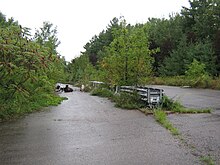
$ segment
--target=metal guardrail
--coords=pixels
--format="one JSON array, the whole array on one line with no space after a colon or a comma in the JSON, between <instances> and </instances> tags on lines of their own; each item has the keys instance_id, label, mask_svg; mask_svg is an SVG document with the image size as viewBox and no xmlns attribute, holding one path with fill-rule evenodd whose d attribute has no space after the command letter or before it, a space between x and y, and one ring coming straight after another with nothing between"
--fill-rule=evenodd
<instances>
[{"instance_id":1,"label":"metal guardrail","mask_svg":"<svg viewBox=\"0 0 220 165\"><path fill-rule=\"evenodd\" d=\"M131 86L116 86L115 91L115 93L125 92L134 94L136 92L146 104L151 108L156 107L162 104L162 98L164 94L164 90L162 89L152 88L144 86L137 86L139 87ZM105 84L104 82L94 81L90 81L90 82L94 88L95 86L95 88L101 85L101 84Z\"/></svg>"},{"instance_id":2,"label":"metal guardrail","mask_svg":"<svg viewBox=\"0 0 220 165\"><path fill-rule=\"evenodd\" d=\"M138 96L139 94L141 98L141 100L145 101L150 108L158 106L162 103L162 98L164 94L164 93L163 89L152 88L146 87L142 87L126 86L120 86L119 89L119 93L120 91L123 92L132 93L137 92Z\"/></svg>"},{"instance_id":3,"label":"metal guardrail","mask_svg":"<svg viewBox=\"0 0 220 165\"><path fill-rule=\"evenodd\" d=\"M102 84L106 84L104 82L96 81L90 81L90 83L91 83L93 87L97 87Z\"/></svg>"}]
</instances>

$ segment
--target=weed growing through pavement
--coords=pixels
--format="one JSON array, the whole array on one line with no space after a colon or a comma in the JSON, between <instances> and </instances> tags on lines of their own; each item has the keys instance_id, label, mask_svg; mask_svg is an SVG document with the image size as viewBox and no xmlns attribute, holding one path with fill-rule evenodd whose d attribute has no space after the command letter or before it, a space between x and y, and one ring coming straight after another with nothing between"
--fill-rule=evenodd
<instances>
[{"instance_id":1,"label":"weed growing through pavement","mask_svg":"<svg viewBox=\"0 0 220 165\"><path fill-rule=\"evenodd\" d=\"M173 101L173 100L168 98L167 96L163 96L163 101L162 106L161 106L163 110L165 110L177 113L193 113L191 114L195 113L193 114L200 113L211 113L211 109L197 109L187 108L185 107L177 101Z\"/></svg>"},{"instance_id":2,"label":"weed growing through pavement","mask_svg":"<svg viewBox=\"0 0 220 165\"><path fill-rule=\"evenodd\" d=\"M96 96L104 97L108 98L114 102L115 102L115 106L118 107L125 109L138 109L144 106L142 102L140 100L139 95L135 94L124 93L122 92L119 94L114 95L114 93L110 90L106 88L96 88L91 91L91 95Z\"/></svg>"},{"instance_id":3,"label":"weed growing through pavement","mask_svg":"<svg viewBox=\"0 0 220 165\"><path fill-rule=\"evenodd\" d=\"M161 125L167 129L174 135L178 135L180 134L177 128L175 128L171 122L167 119L167 116L165 112L160 109L156 109L154 112L154 116L157 122L161 124Z\"/></svg>"},{"instance_id":4,"label":"weed growing through pavement","mask_svg":"<svg viewBox=\"0 0 220 165\"><path fill-rule=\"evenodd\" d=\"M214 162L211 156L209 155L207 156L203 156L200 158L202 162L203 161L206 165L214 165Z\"/></svg>"}]
</instances>

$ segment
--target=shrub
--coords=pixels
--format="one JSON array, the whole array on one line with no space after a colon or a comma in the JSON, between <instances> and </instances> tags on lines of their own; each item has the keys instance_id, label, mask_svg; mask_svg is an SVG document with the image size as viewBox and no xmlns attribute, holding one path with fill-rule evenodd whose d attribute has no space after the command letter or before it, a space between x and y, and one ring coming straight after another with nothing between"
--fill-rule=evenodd
<instances>
[{"instance_id":1,"label":"shrub","mask_svg":"<svg viewBox=\"0 0 220 165\"><path fill-rule=\"evenodd\" d=\"M67 98L59 97L58 95L50 94L45 94L45 93L40 95L39 94L35 95L30 98L26 99L23 98L15 101L10 101L6 103L1 103L2 105L0 108L0 121L3 120L1 121L12 119L23 115L24 114L39 110L43 107L50 106L55 106L59 104L64 100Z\"/></svg>"},{"instance_id":2,"label":"shrub","mask_svg":"<svg viewBox=\"0 0 220 165\"><path fill-rule=\"evenodd\" d=\"M113 92L105 88L95 88L91 91L91 95L96 96L104 97L111 98L113 97Z\"/></svg>"},{"instance_id":3,"label":"shrub","mask_svg":"<svg viewBox=\"0 0 220 165\"><path fill-rule=\"evenodd\" d=\"M192 63L189 65L188 66L188 70L185 72L186 76L186 77L189 81L191 86L196 87L208 87L210 86L210 82L211 80L208 74L205 70L206 67L205 64L201 63L195 59L194 59Z\"/></svg>"},{"instance_id":4,"label":"shrub","mask_svg":"<svg viewBox=\"0 0 220 165\"><path fill-rule=\"evenodd\" d=\"M113 102L114 100L116 102L116 106L124 109L137 109L143 107L144 105L141 101L140 97L138 97L140 96L136 94L132 94L121 92L119 95L115 95L113 99Z\"/></svg>"},{"instance_id":5,"label":"shrub","mask_svg":"<svg viewBox=\"0 0 220 165\"><path fill-rule=\"evenodd\" d=\"M163 77L152 77L147 79L146 83L152 85L163 85L180 86L189 86L203 88L207 88L216 89L220 90L220 78L218 77L213 78L215 79L211 79L211 77L207 75L205 75L198 77L199 76L194 76L194 78L192 78L189 76L181 76Z\"/></svg>"}]
</instances>

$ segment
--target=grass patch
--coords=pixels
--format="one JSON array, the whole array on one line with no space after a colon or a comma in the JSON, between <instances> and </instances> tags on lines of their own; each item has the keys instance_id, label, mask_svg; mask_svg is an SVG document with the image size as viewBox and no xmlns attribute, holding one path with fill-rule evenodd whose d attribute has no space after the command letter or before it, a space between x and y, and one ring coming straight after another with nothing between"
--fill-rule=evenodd
<instances>
[{"instance_id":1,"label":"grass patch","mask_svg":"<svg viewBox=\"0 0 220 165\"><path fill-rule=\"evenodd\" d=\"M67 99L68 98L57 96L59 95L51 94L40 94L42 95L33 96L27 99L19 100L12 100L6 103L2 103L2 105L0 108L0 121L5 121L17 118L22 116L28 113L41 110L41 108L49 106L55 106L59 105L62 101Z\"/></svg>"},{"instance_id":2,"label":"grass patch","mask_svg":"<svg viewBox=\"0 0 220 165\"><path fill-rule=\"evenodd\" d=\"M190 113L194 114L199 113L211 113L211 109L197 109L187 108L185 107L177 101L172 101L174 100L170 99L166 96L164 96L163 99L162 109L163 109L177 113Z\"/></svg>"},{"instance_id":3,"label":"grass patch","mask_svg":"<svg viewBox=\"0 0 220 165\"><path fill-rule=\"evenodd\" d=\"M220 77L215 77L212 79L205 80L199 79L196 80L198 81L193 81L186 78L186 76L174 76L170 77L151 77L146 79L146 83L148 84L155 85L162 85L179 86L192 86L196 88L207 88L220 90Z\"/></svg>"},{"instance_id":4,"label":"grass patch","mask_svg":"<svg viewBox=\"0 0 220 165\"><path fill-rule=\"evenodd\" d=\"M113 97L113 92L105 88L95 88L91 91L91 95L96 96L104 97L111 98Z\"/></svg>"},{"instance_id":5,"label":"grass patch","mask_svg":"<svg viewBox=\"0 0 220 165\"><path fill-rule=\"evenodd\" d=\"M106 97L115 102L115 106L118 107L125 109L138 109L142 107L143 107L143 103L142 103L140 98L139 95L135 94L131 94L123 92L120 93L115 95L112 91L106 88L98 87L100 88L95 88L91 91L91 95L95 96Z\"/></svg>"},{"instance_id":6,"label":"grass patch","mask_svg":"<svg viewBox=\"0 0 220 165\"><path fill-rule=\"evenodd\" d=\"M140 97L139 99L139 95L135 94L131 94L123 92L122 91L119 95L115 95L113 99L114 102L116 102L116 107L119 107L125 109L138 109L144 106L143 102L142 104Z\"/></svg>"},{"instance_id":7,"label":"grass patch","mask_svg":"<svg viewBox=\"0 0 220 165\"><path fill-rule=\"evenodd\" d=\"M199 159L205 163L203 164L210 165L215 165L215 164L211 156L203 156Z\"/></svg>"},{"instance_id":8,"label":"grass patch","mask_svg":"<svg viewBox=\"0 0 220 165\"><path fill-rule=\"evenodd\" d=\"M59 105L63 100L67 100L67 98L65 97L61 97L57 95L51 94L43 94L36 97L33 97L28 104L30 105L28 107L24 107L25 110L26 108L26 112L30 112L38 110L42 108L42 107L55 106Z\"/></svg>"},{"instance_id":9,"label":"grass patch","mask_svg":"<svg viewBox=\"0 0 220 165\"><path fill-rule=\"evenodd\" d=\"M154 112L154 116L157 122L161 124L161 125L167 129L174 135L178 135L180 134L177 128L175 128L172 124L167 118L167 116L165 112L159 109L160 110L155 110Z\"/></svg>"},{"instance_id":10,"label":"grass patch","mask_svg":"<svg viewBox=\"0 0 220 165\"><path fill-rule=\"evenodd\" d=\"M151 115L155 112L154 111L153 109L145 108L140 108L139 111L140 111L146 115Z\"/></svg>"}]
</instances>

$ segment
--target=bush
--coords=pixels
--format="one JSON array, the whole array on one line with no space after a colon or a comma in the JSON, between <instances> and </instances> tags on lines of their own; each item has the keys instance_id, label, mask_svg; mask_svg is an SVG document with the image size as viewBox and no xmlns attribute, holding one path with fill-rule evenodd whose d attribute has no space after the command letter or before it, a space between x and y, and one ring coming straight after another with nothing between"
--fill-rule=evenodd
<instances>
[{"instance_id":1,"label":"bush","mask_svg":"<svg viewBox=\"0 0 220 165\"><path fill-rule=\"evenodd\" d=\"M95 96L106 97L112 100L112 101L116 103L115 106L118 107L125 109L138 109L144 106L144 105L141 100L139 96L140 95L135 94L131 94L122 92L119 94L114 95L113 91L110 90L106 88L98 87L100 88L95 88L91 91L91 95Z\"/></svg>"},{"instance_id":2,"label":"bush","mask_svg":"<svg viewBox=\"0 0 220 165\"><path fill-rule=\"evenodd\" d=\"M210 88L215 89L216 89L220 90L220 77L216 78L212 80L211 79L211 83Z\"/></svg>"},{"instance_id":3,"label":"bush","mask_svg":"<svg viewBox=\"0 0 220 165\"><path fill-rule=\"evenodd\" d=\"M6 103L1 102L0 113L0 122L1 120L3 121L15 118L31 112L40 110L43 107L51 106L55 106L61 103L65 98L57 96L59 95L49 94L40 94L42 95L37 95L33 96L30 98L25 98L27 99L21 98L23 99L17 100L9 101Z\"/></svg>"},{"instance_id":4,"label":"bush","mask_svg":"<svg viewBox=\"0 0 220 165\"><path fill-rule=\"evenodd\" d=\"M113 92L105 88L95 88L91 91L91 95L96 96L104 97L111 98L113 97Z\"/></svg>"},{"instance_id":5,"label":"bush","mask_svg":"<svg viewBox=\"0 0 220 165\"><path fill-rule=\"evenodd\" d=\"M148 79L147 83L153 85L163 85L178 86L185 86L189 85L189 83L187 79L186 80L185 76L174 76L170 77L153 77L149 79Z\"/></svg>"},{"instance_id":6,"label":"bush","mask_svg":"<svg viewBox=\"0 0 220 165\"><path fill-rule=\"evenodd\" d=\"M195 59L194 59L192 63L188 66L188 70L185 72L186 76L186 77L189 81L190 82L190 86L197 87L203 87L205 88L210 86L210 82L211 80L208 74L205 70L206 67L205 64L201 63Z\"/></svg>"},{"instance_id":7,"label":"bush","mask_svg":"<svg viewBox=\"0 0 220 165\"><path fill-rule=\"evenodd\" d=\"M211 77L207 75L202 75L204 76L194 76L194 78L193 78L189 76L182 76L164 77L152 77L147 79L146 83L152 85L163 85L180 86L190 86L200 88L207 88L216 89L220 90L220 78L218 77L213 78L215 79L211 79Z\"/></svg>"},{"instance_id":8,"label":"bush","mask_svg":"<svg viewBox=\"0 0 220 165\"><path fill-rule=\"evenodd\" d=\"M37 38L30 40L29 32L28 28L23 28L17 24L13 24L9 23L11 24L6 28L0 26L0 45L1 49L0 56L0 98L0 120L4 120L12 118L38 109L44 106L55 105L61 102L62 99L55 95L54 94L54 87L56 82L59 82L59 80L64 80L64 59L59 58L58 54L56 53L55 48L52 41L46 41L49 45L40 43L36 41Z\"/></svg>"},{"instance_id":9,"label":"bush","mask_svg":"<svg viewBox=\"0 0 220 165\"><path fill-rule=\"evenodd\" d=\"M117 102L116 103L116 106L124 109L138 109L144 106L144 104L142 103L140 98L139 95L135 94L123 93L123 92L118 95L115 95L113 101Z\"/></svg>"}]
</instances>

